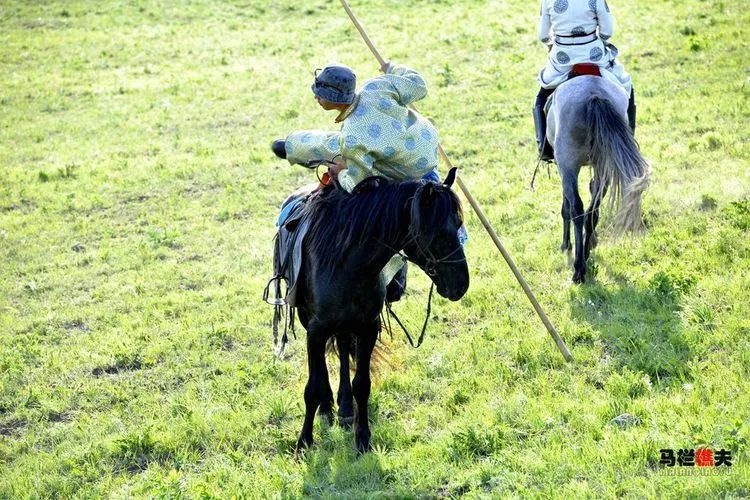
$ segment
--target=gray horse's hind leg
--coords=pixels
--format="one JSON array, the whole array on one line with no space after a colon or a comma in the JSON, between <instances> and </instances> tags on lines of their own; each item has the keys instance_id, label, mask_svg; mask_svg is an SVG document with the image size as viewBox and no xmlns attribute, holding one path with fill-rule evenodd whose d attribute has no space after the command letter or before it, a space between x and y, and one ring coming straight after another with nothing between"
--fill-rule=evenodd
<instances>
[{"instance_id":1,"label":"gray horse's hind leg","mask_svg":"<svg viewBox=\"0 0 750 500\"><path fill-rule=\"evenodd\" d=\"M595 177L590 180L591 203L584 218L585 232L584 257L588 260L591 250L597 246L597 234L596 229L599 219L599 209L602 199L606 196L608 185L601 186L600 180Z\"/></svg>"},{"instance_id":2,"label":"gray horse's hind leg","mask_svg":"<svg viewBox=\"0 0 750 500\"><path fill-rule=\"evenodd\" d=\"M583 238L584 216L583 203L578 192L578 166L574 164L572 166L558 163L558 167L561 173L563 188L563 194L570 207L570 213L574 228L575 235L574 248L575 257L574 260L574 270L573 281L577 284L585 282L586 266L584 255L584 236Z\"/></svg>"},{"instance_id":3,"label":"gray horse's hind leg","mask_svg":"<svg viewBox=\"0 0 750 500\"><path fill-rule=\"evenodd\" d=\"M570 235L570 224L571 220L570 209L570 204L564 194L562 203L561 214L563 221L563 235L561 247L561 252L568 252L571 250Z\"/></svg>"}]
</instances>

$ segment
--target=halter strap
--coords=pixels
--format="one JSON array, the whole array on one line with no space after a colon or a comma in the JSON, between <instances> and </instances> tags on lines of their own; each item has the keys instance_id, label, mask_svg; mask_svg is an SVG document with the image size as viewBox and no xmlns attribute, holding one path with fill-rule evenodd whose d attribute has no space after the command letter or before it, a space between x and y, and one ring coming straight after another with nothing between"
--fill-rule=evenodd
<instances>
[{"instance_id":1,"label":"halter strap","mask_svg":"<svg viewBox=\"0 0 750 500\"><path fill-rule=\"evenodd\" d=\"M387 301L385 302L386 308L390 316L394 318L406 335L410 345L414 348L420 347L423 341L426 331L427 324L430 316L432 299L434 287L434 281L431 286L427 304L426 313L421 332L416 345L414 343L413 339L404 325L392 309L391 303Z\"/></svg>"}]
</instances>

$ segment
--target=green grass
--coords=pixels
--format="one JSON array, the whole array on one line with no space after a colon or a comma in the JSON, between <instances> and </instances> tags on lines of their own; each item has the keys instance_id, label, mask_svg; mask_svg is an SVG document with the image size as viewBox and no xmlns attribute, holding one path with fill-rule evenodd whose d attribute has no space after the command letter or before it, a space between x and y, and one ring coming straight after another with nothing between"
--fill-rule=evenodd
<instances>
[{"instance_id":1,"label":"green grass","mask_svg":"<svg viewBox=\"0 0 750 500\"><path fill-rule=\"evenodd\" d=\"M750 238L750 103L748 11L742 3L708 0L611 2L619 26L615 41L635 81L639 108L638 141L653 167L653 185L643 201L648 232L641 238L617 242L603 238L590 263L593 282L574 287L570 262L557 251L561 234L559 180L542 174L533 193L528 187L535 160L530 111L545 50L535 39L537 9L526 1L355 0L352 5L384 56L422 70L431 88L419 110L434 119L445 147L577 360L566 365L474 214L468 214L471 289L459 304L437 298L425 345L412 351L398 334L384 347L387 360L374 383L371 401L374 453L357 457L350 432L316 423L316 444L297 464L290 454L302 422L305 369L304 341L292 340L285 360L273 358L269 308L259 298L268 277L276 208L291 190L312 180L309 172L273 159L269 142L300 128L333 128L333 116L319 111L308 89L313 70L335 59L353 66L362 80L375 75L378 67L337 2L194 2L2 2L0 16L0 497L100 497L362 496L703 497L740 498L750 496ZM733 476L673 478L658 475L659 448L731 449L735 463ZM416 327L426 299L427 278L412 271L409 295L396 309ZM626 412L636 419L622 429L611 421Z\"/></svg>"}]
</instances>

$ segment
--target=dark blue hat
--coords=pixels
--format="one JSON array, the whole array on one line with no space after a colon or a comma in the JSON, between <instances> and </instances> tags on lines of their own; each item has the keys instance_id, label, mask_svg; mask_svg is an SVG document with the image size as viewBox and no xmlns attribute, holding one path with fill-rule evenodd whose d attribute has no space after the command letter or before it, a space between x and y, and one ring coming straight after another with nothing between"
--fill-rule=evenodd
<instances>
[{"instance_id":1,"label":"dark blue hat","mask_svg":"<svg viewBox=\"0 0 750 500\"><path fill-rule=\"evenodd\" d=\"M315 71L315 80L311 87L314 94L319 97L333 103L342 104L350 104L354 101L356 86L356 76L352 70L346 65L327 65L322 71L319 69Z\"/></svg>"}]
</instances>

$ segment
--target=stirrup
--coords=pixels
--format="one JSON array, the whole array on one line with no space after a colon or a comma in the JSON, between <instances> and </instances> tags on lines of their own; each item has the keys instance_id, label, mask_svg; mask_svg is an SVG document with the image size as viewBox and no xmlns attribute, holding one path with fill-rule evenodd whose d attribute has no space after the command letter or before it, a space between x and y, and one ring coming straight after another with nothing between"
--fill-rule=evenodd
<instances>
[{"instance_id":1,"label":"stirrup","mask_svg":"<svg viewBox=\"0 0 750 500\"><path fill-rule=\"evenodd\" d=\"M554 152L551 146L545 137L542 147L541 147L538 155L539 161L550 162L554 162Z\"/></svg>"},{"instance_id":2,"label":"stirrup","mask_svg":"<svg viewBox=\"0 0 750 500\"><path fill-rule=\"evenodd\" d=\"M288 288L286 280L281 274L273 277L268 281L263 293L263 300L267 303L274 306L285 306L287 303L285 298L288 292ZM274 297L270 297L270 291L272 284L274 287ZM284 294L281 293L282 289L282 282L284 286Z\"/></svg>"},{"instance_id":3,"label":"stirrup","mask_svg":"<svg viewBox=\"0 0 750 500\"><path fill-rule=\"evenodd\" d=\"M288 287L286 279L281 275L276 275L269 280L263 292L263 300L274 307L274 312L272 321L273 341L274 346L278 345L279 326L283 320L284 324L284 328L280 346L276 352L276 357L283 358L286 345L288 341L288 333L291 329L292 334L296 339L295 325L295 311L293 307L289 306L285 298L288 293ZM270 298L271 286L273 286L275 297ZM282 281L284 285L284 292L282 295Z\"/></svg>"}]
</instances>

